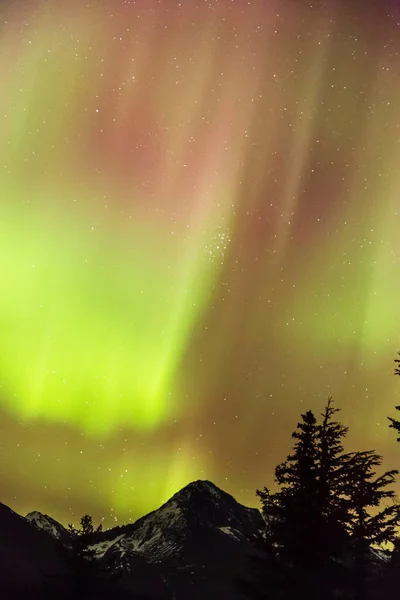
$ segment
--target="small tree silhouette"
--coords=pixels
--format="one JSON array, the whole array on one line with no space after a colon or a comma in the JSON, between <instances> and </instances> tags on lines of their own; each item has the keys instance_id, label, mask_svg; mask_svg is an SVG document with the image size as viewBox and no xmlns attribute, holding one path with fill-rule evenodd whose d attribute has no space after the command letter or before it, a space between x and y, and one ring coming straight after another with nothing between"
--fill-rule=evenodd
<instances>
[{"instance_id":1,"label":"small tree silhouette","mask_svg":"<svg viewBox=\"0 0 400 600\"><path fill-rule=\"evenodd\" d=\"M94 528L91 515L85 514L80 521L80 527L76 528L71 524L67 525L72 535L70 558L70 562L74 575L77 598L81 597L86 598L90 591L91 584L96 577L96 572L97 568L93 561L95 557L95 550L89 546L94 543L94 535L102 531L102 527L101 523L97 528Z\"/></svg>"},{"instance_id":2,"label":"small tree silhouette","mask_svg":"<svg viewBox=\"0 0 400 600\"><path fill-rule=\"evenodd\" d=\"M93 542L95 534L96 534L102 531L102 526L101 524L95 529L93 525L93 521L91 515L85 514L80 521L80 528L76 528L71 524L68 525L69 530L73 535L73 550L75 551L76 555L85 560L92 559L94 556L94 551L88 547Z\"/></svg>"}]
</instances>

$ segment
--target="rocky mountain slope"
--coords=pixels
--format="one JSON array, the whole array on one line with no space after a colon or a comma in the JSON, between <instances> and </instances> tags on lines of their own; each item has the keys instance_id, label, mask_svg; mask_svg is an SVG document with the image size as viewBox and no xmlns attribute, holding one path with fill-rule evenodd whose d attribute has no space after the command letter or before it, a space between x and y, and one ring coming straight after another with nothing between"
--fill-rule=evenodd
<instances>
[{"instance_id":1,"label":"rocky mountain slope","mask_svg":"<svg viewBox=\"0 0 400 600\"><path fill-rule=\"evenodd\" d=\"M23 598L25 590L29 589L32 599L40 596L42 589L42 582L48 572L58 576L68 575L69 570L67 565L59 555L59 542L45 531L31 526L30 522L13 511L5 505L0 504L0 599L5 600L12 598Z\"/></svg>"},{"instance_id":2,"label":"rocky mountain slope","mask_svg":"<svg viewBox=\"0 0 400 600\"><path fill-rule=\"evenodd\" d=\"M41 513L37 511L34 511L26 515L25 519L35 526L37 529L45 531L55 538L66 544L70 541L71 534L65 527L49 516Z\"/></svg>"},{"instance_id":3,"label":"rocky mountain slope","mask_svg":"<svg viewBox=\"0 0 400 600\"><path fill-rule=\"evenodd\" d=\"M197 600L210 599L243 600L243 596L236 590L236 580L240 577L247 577L247 556L253 552L252 540L264 524L259 511L239 504L233 497L207 481L196 481L186 486L158 509L143 517L134 523L97 533L91 547L98 565L106 565L119 575L118 588L130 598L139 598L151 600ZM39 536L37 543L43 550L45 571L66 569L61 559L54 561L54 556L62 555L62 549L69 546L72 536L62 525L50 517L35 511L24 518L3 507L12 513L12 522L17 519L21 533L17 540L12 533L15 524L9 524L10 540L4 544L10 543L15 549L12 560L17 571L19 560L19 552L24 556L25 539ZM0 529L4 525L0 514ZM0 579L2 576L2 567L0 562ZM25 559L29 565L30 558Z\"/></svg>"}]
</instances>

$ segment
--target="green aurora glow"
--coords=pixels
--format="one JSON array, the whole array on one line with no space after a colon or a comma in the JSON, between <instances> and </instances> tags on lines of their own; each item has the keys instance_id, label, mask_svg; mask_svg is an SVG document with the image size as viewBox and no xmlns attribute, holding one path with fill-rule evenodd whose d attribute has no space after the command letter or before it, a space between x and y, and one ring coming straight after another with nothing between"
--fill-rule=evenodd
<instances>
[{"instance_id":1,"label":"green aurora glow","mask_svg":"<svg viewBox=\"0 0 400 600\"><path fill-rule=\"evenodd\" d=\"M141 516L194 478L210 478L244 502L255 504L254 490L267 484L274 465L284 457L299 413L308 408L318 411L328 395L333 395L352 431L348 444L374 447L386 457L386 468L397 467L395 440L384 421L399 397L398 383L391 375L392 360L400 345L400 254L399 163L400 49L395 6L387 16L365 1L362 14L348 3L313 7L307 2L137 2L130 7L114 2L32 1L7 4L8 13L0 45L0 211L0 432L5 461L0 461L5 503L22 512L38 508L66 522L87 511L107 522Z\"/></svg>"}]
</instances>

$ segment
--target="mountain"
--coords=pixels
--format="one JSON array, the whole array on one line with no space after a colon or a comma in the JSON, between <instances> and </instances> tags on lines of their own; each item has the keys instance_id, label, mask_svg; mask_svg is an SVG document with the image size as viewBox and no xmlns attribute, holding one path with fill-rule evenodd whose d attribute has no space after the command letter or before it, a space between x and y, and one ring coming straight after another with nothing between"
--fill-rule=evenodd
<instances>
[{"instance_id":1,"label":"mountain","mask_svg":"<svg viewBox=\"0 0 400 600\"><path fill-rule=\"evenodd\" d=\"M257 509L247 508L237 502L233 497L207 481L196 481L188 485L177 493L167 502L159 508L132 524L114 528L98 534L98 541L92 548L100 556L114 544L126 550L138 552L152 562L176 561L177 557L183 555L187 558L189 552L197 561L197 555L203 553L203 545L198 543L200 538L207 537L214 541L223 540L242 542L251 538L263 525L261 514ZM212 549L207 547L206 552L208 556Z\"/></svg>"},{"instance_id":2,"label":"mountain","mask_svg":"<svg viewBox=\"0 0 400 600\"><path fill-rule=\"evenodd\" d=\"M24 590L29 589L31 599L42 598L42 584L48 573L58 576L64 576L69 574L68 567L59 555L59 545L53 537L49 536L47 532L31 526L30 522L3 504L0 505L0 599L5 600L24 597Z\"/></svg>"},{"instance_id":3,"label":"mountain","mask_svg":"<svg viewBox=\"0 0 400 600\"><path fill-rule=\"evenodd\" d=\"M252 541L263 525L262 516L257 509L247 508L209 481L195 481L186 486L159 508L133 523L96 533L91 546L96 567L110 570L116 577L115 591L109 597L155 600L221 600L244 600L244 596L236 590L236 579L247 578L247 557L254 552ZM68 562L65 557L72 540L71 535L62 525L50 517L35 511L23 518L4 506L4 520L8 522L9 537L3 544L11 569L10 579L16 578L21 563L32 568L39 579L41 572L52 573L68 572ZM19 596L0 595L2 599L13 600ZM0 531L3 525L2 514L0 510ZM0 581L3 574L0 561ZM3 548L0 541L0 553ZM8 548L14 549L9 554Z\"/></svg>"},{"instance_id":4,"label":"mountain","mask_svg":"<svg viewBox=\"0 0 400 600\"><path fill-rule=\"evenodd\" d=\"M37 511L33 511L26 515L25 519L35 526L38 529L43 530L47 532L53 537L57 539L66 544L70 542L72 534L62 525L55 520L49 516L41 513Z\"/></svg>"},{"instance_id":5,"label":"mountain","mask_svg":"<svg viewBox=\"0 0 400 600\"><path fill-rule=\"evenodd\" d=\"M263 526L263 520L259 511L239 504L233 497L207 481L195 481L182 489L160 508L131 524L99 533L92 547L97 557L112 562L126 573L136 570L132 563L138 555L146 559L148 564L156 565L170 586L175 592L177 600L212 598L220 599L225 593L231 600L244 598L239 594L234 594L235 581L240 575L246 576L247 556L253 552L251 541Z\"/></svg>"}]
</instances>

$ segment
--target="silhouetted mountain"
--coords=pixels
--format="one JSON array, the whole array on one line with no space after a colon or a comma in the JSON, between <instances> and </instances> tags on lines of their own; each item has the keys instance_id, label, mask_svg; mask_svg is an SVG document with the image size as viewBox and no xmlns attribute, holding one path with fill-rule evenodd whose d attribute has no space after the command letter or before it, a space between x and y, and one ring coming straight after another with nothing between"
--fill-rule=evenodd
<instances>
[{"instance_id":1,"label":"silhouetted mountain","mask_svg":"<svg viewBox=\"0 0 400 600\"><path fill-rule=\"evenodd\" d=\"M0 599L7 600L14 598L22 598L25 591L29 589L31 593L30 598L42 598L43 591L42 586L47 574L53 574L65 577L68 573L68 567L59 555L59 543L45 531L31 525L25 518L19 515L3 504L0 504Z\"/></svg>"},{"instance_id":2,"label":"silhouetted mountain","mask_svg":"<svg viewBox=\"0 0 400 600\"><path fill-rule=\"evenodd\" d=\"M65 528L65 527L49 516L36 511L28 513L25 518L33 524L37 529L43 530L47 532L53 537L67 544L70 540L72 535L70 531Z\"/></svg>"},{"instance_id":3,"label":"silhouetted mountain","mask_svg":"<svg viewBox=\"0 0 400 600\"><path fill-rule=\"evenodd\" d=\"M140 598L150 600L191 600L210 599L243 600L244 596L235 590L235 582L238 577L246 574L247 555L252 553L252 539L264 525L260 511L240 505L233 497L207 481L197 481L187 485L162 506L134 523L96 533L91 548L94 552L96 564L119 575L117 586L121 593L126 592L130 598ZM49 516L36 512L30 513L25 519L5 507L4 519L7 523L9 541L3 545L11 563L10 574L11 582L17 578L20 564L25 564L35 571L36 585L40 585L40 573L58 573L69 570L59 556L64 548L68 548L71 534L60 524ZM3 562L0 566L0 577L3 576ZM3 532L3 525L0 512L0 527ZM34 567L41 556L40 566ZM8 546L14 550L8 553ZM31 546L32 555L28 550Z\"/></svg>"},{"instance_id":4,"label":"silhouetted mountain","mask_svg":"<svg viewBox=\"0 0 400 600\"><path fill-rule=\"evenodd\" d=\"M112 545L116 544L122 548L140 553L152 562L166 561L183 553L187 559L188 551L195 555L202 552L202 547L198 543L199 537L212 537L214 542L218 540L232 540L236 542L248 540L264 525L260 512L256 509L248 508L240 504L230 495L224 492L212 483L205 481L196 481L188 485L177 493L167 502L158 509L141 518L133 524L117 527L98 534L98 542L93 549L99 557ZM211 551L207 547L207 554Z\"/></svg>"},{"instance_id":5,"label":"silhouetted mountain","mask_svg":"<svg viewBox=\"0 0 400 600\"><path fill-rule=\"evenodd\" d=\"M264 524L261 515L257 509L247 508L237 502L233 497L208 481L196 481L185 487L157 510L140 519L136 523L112 529L97 535L97 544L91 546L98 556L110 561L112 555L114 564L120 564L126 574L132 568L131 561L135 562L137 554L144 557L148 562L158 566L171 586L176 592L178 598L221 598L222 593L230 593L229 598L242 598L241 595L234 596L233 583L239 573L245 572L245 556L252 551L251 540Z\"/></svg>"}]
</instances>

